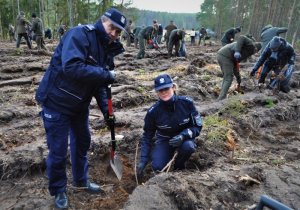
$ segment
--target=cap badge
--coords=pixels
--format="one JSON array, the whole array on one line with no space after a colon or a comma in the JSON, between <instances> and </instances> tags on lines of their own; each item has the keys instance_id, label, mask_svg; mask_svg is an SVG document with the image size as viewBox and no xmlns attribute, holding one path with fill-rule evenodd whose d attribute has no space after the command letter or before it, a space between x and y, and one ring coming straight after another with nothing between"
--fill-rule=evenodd
<instances>
[{"instance_id":1,"label":"cap badge","mask_svg":"<svg viewBox=\"0 0 300 210\"><path fill-rule=\"evenodd\" d=\"M120 20L124 25L125 21L125 17L123 16L121 16L121 20Z\"/></svg>"},{"instance_id":2,"label":"cap badge","mask_svg":"<svg viewBox=\"0 0 300 210\"><path fill-rule=\"evenodd\" d=\"M104 13L108 16L111 16L111 13L107 12Z\"/></svg>"},{"instance_id":3,"label":"cap badge","mask_svg":"<svg viewBox=\"0 0 300 210\"><path fill-rule=\"evenodd\" d=\"M159 82L160 80L160 83L165 83L165 79L164 78L160 78Z\"/></svg>"}]
</instances>

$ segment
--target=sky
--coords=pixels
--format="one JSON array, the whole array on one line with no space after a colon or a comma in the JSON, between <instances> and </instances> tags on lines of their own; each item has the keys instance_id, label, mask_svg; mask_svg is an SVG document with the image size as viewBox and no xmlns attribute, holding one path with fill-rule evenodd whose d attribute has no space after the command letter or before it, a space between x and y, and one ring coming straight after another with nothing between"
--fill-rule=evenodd
<instances>
[{"instance_id":1,"label":"sky","mask_svg":"<svg viewBox=\"0 0 300 210\"><path fill-rule=\"evenodd\" d=\"M200 7L201 3L205 0L132 0L133 4L129 6L131 7L135 7L139 9L167 12L174 13L196 13L200 11Z\"/></svg>"}]
</instances>

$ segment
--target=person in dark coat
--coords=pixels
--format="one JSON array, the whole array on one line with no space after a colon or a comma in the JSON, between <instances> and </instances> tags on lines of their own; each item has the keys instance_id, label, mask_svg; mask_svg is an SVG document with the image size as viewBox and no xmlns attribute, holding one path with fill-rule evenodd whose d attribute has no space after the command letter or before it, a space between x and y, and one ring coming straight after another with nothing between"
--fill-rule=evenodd
<instances>
[{"instance_id":1,"label":"person in dark coat","mask_svg":"<svg viewBox=\"0 0 300 210\"><path fill-rule=\"evenodd\" d=\"M61 40L66 30L66 25L63 24L59 27L58 32L59 40Z\"/></svg>"},{"instance_id":2,"label":"person in dark coat","mask_svg":"<svg viewBox=\"0 0 300 210\"><path fill-rule=\"evenodd\" d=\"M137 59L141 59L145 57L145 43L149 43L147 42L152 41L153 38L157 39L158 26L157 23L153 23L153 25L151 26L146 27L142 29L139 33L138 37L139 43L139 51L137 55Z\"/></svg>"},{"instance_id":3,"label":"person in dark coat","mask_svg":"<svg viewBox=\"0 0 300 210\"><path fill-rule=\"evenodd\" d=\"M132 37L130 36L133 36L132 29L133 31L132 26L133 28L132 24L132 20L130 20L129 19L128 24L125 28L127 33L126 34L126 47L129 47L131 45L131 41Z\"/></svg>"},{"instance_id":4,"label":"person in dark coat","mask_svg":"<svg viewBox=\"0 0 300 210\"><path fill-rule=\"evenodd\" d=\"M26 29L27 28L31 27L31 23L25 18L25 13L21 11L19 15L17 17L16 26L17 40L16 44L16 48L19 48L22 37L25 39L28 47L29 49L33 48L31 46L31 42L30 40L27 32Z\"/></svg>"},{"instance_id":5,"label":"person in dark coat","mask_svg":"<svg viewBox=\"0 0 300 210\"><path fill-rule=\"evenodd\" d=\"M218 51L217 56L217 60L220 66L223 73L223 79L221 91L219 95L218 100L222 100L226 98L227 94L228 91L232 83L233 79L233 75L236 77L238 85L238 89L240 89L241 77L240 73L239 64L241 61L246 59L257 52L261 49L261 43L256 43L251 39L245 36L240 36L237 41L227 45L223 47Z\"/></svg>"},{"instance_id":6,"label":"person in dark coat","mask_svg":"<svg viewBox=\"0 0 300 210\"><path fill-rule=\"evenodd\" d=\"M195 138L200 134L202 127L202 119L195 106L191 98L184 96L178 96L176 93L176 86L173 82L171 77L167 74L161 74L155 78L155 90L159 98L159 100L148 110L144 120L144 130L141 142L141 147L140 160L137 169L137 174L138 178L142 178L145 167L150 161L152 164L152 169L155 171L161 171L171 159L176 151L178 153L175 161L174 168L180 170L185 169L185 163L196 149ZM156 136L155 144L153 141L154 136Z\"/></svg>"},{"instance_id":7,"label":"person in dark coat","mask_svg":"<svg viewBox=\"0 0 300 210\"><path fill-rule=\"evenodd\" d=\"M191 45L194 46L195 45L195 41L196 33L193 27L190 33Z\"/></svg>"},{"instance_id":8,"label":"person in dark coat","mask_svg":"<svg viewBox=\"0 0 300 210\"><path fill-rule=\"evenodd\" d=\"M160 23L158 26L158 28L157 43L159 44L163 43L160 41L162 41L163 31L163 27Z\"/></svg>"},{"instance_id":9,"label":"person in dark coat","mask_svg":"<svg viewBox=\"0 0 300 210\"><path fill-rule=\"evenodd\" d=\"M267 76L270 71L274 71L274 75L271 79L268 88L273 89L277 86L279 90L288 93L290 90L289 83L291 78L294 71L295 59L295 52L293 48L285 39L275 36L269 43L261 55L253 68L250 75L253 77L261 65L262 67L262 71L258 81L260 87L264 84ZM288 66L285 70L284 68L287 64Z\"/></svg>"},{"instance_id":10,"label":"person in dark coat","mask_svg":"<svg viewBox=\"0 0 300 210\"><path fill-rule=\"evenodd\" d=\"M181 29L174 29L171 33L169 38L168 49L168 56L170 57L172 56L172 52L174 45L175 47L175 56L179 56L179 51L180 47L184 41L185 35L185 31Z\"/></svg>"},{"instance_id":11,"label":"person in dark coat","mask_svg":"<svg viewBox=\"0 0 300 210\"><path fill-rule=\"evenodd\" d=\"M52 39L52 32L50 28L47 28L44 33L45 35L44 34L45 38Z\"/></svg>"},{"instance_id":12,"label":"person in dark coat","mask_svg":"<svg viewBox=\"0 0 300 210\"><path fill-rule=\"evenodd\" d=\"M237 28L231 28L226 31L223 36L221 40L222 44L222 46L226 46L224 45L229 44L233 42L234 42L235 34L239 33L240 31L241 33L241 28L239 27L235 27Z\"/></svg>"},{"instance_id":13,"label":"person in dark coat","mask_svg":"<svg viewBox=\"0 0 300 210\"><path fill-rule=\"evenodd\" d=\"M9 24L8 33L9 31L10 42L16 41L15 34L15 30L14 26L11 25L13 24Z\"/></svg>"},{"instance_id":14,"label":"person in dark coat","mask_svg":"<svg viewBox=\"0 0 300 210\"><path fill-rule=\"evenodd\" d=\"M263 52L267 45L272 39L273 37L278 36L283 33L285 33L289 30L285 27L273 27L272 25L268 25L264 27L261 32L261 38L262 46L261 53Z\"/></svg>"},{"instance_id":15,"label":"person in dark coat","mask_svg":"<svg viewBox=\"0 0 300 210\"><path fill-rule=\"evenodd\" d=\"M201 41L203 38L204 47L206 45L205 42L205 41L207 37L207 32L205 28L203 27L202 27L199 32L199 39L198 44L200 47Z\"/></svg>"},{"instance_id":16,"label":"person in dark coat","mask_svg":"<svg viewBox=\"0 0 300 210\"><path fill-rule=\"evenodd\" d=\"M137 50L138 48L138 35L142 28L143 27L138 26L133 29L134 39L134 45Z\"/></svg>"},{"instance_id":17,"label":"person in dark coat","mask_svg":"<svg viewBox=\"0 0 300 210\"><path fill-rule=\"evenodd\" d=\"M169 37L171 33L174 29L177 29L177 27L172 20L171 22L170 20L169 26L168 24L165 28L166 32L164 37L166 42L166 47L168 47L169 39Z\"/></svg>"},{"instance_id":18,"label":"person in dark coat","mask_svg":"<svg viewBox=\"0 0 300 210\"><path fill-rule=\"evenodd\" d=\"M90 148L91 136L89 129L89 108L92 98L95 97L102 113L107 121L111 120L108 118L107 91L107 87L114 82L115 77L113 57L125 51L122 45L119 41L119 37L127 22L125 16L115 8L111 8L106 11L96 23L95 25L83 25L77 26L69 30L64 36L57 47L53 55L48 68L45 73L36 93L35 97L38 103L42 105L41 115L43 119L49 152L46 162L50 194L55 197L55 206L59 209L64 209L68 208L68 199L66 194L67 186L67 177L66 168L68 153L68 145L70 145L70 150L72 166L73 185L77 187L82 187L89 192L98 193L101 191L100 186L94 183L89 179L88 170L88 149Z\"/></svg>"},{"instance_id":19,"label":"person in dark coat","mask_svg":"<svg viewBox=\"0 0 300 210\"><path fill-rule=\"evenodd\" d=\"M37 44L37 49L40 50L42 49L48 51L45 45L44 38L43 40L44 30L43 23L41 19L37 17L35 13L32 13L32 29L30 29L34 32L35 38L35 40Z\"/></svg>"}]
</instances>

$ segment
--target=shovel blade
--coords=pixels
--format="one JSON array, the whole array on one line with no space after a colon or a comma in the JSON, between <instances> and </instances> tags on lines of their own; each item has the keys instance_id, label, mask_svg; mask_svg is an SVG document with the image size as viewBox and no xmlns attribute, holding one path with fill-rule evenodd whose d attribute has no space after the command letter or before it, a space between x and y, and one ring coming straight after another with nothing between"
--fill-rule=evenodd
<instances>
[{"instance_id":1,"label":"shovel blade","mask_svg":"<svg viewBox=\"0 0 300 210\"><path fill-rule=\"evenodd\" d=\"M123 164L118 155L114 155L114 158L110 160L110 164L118 179L121 180L123 171Z\"/></svg>"}]
</instances>

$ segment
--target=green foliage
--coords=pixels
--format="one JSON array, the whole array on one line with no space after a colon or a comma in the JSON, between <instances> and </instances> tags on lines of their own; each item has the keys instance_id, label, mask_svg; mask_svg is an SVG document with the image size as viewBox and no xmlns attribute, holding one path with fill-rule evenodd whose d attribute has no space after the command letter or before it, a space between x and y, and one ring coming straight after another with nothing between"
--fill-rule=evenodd
<instances>
[{"instance_id":1,"label":"green foliage","mask_svg":"<svg viewBox=\"0 0 300 210\"><path fill-rule=\"evenodd\" d=\"M271 164L277 166L279 166L285 163L285 160L281 158L279 159L275 159L271 161Z\"/></svg>"},{"instance_id":2,"label":"green foliage","mask_svg":"<svg viewBox=\"0 0 300 210\"><path fill-rule=\"evenodd\" d=\"M270 108L274 107L275 105L272 99L266 99L265 103L266 101L265 107Z\"/></svg>"},{"instance_id":3,"label":"green foliage","mask_svg":"<svg viewBox=\"0 0 300 210\"><path fill-rule=\"evenodd\" d=\"M246 110L246 105L244 105L239 99L232 97L234 98L230 98L225 105L220 111L222 113L227 114L234 117L239 118L240 118L242 112L243 114Z\"/></svg>"},{"instance_id":4,"label":"green foliage","mask_svg":"<svg viewBox=\"0 0 300 210\"><path fill-rule=\"evenodd\" d=\"M216 115L212 115L204 118L204 123L203 130L208 132L207 133L208 141L215 142L219 142L224 141L226 137L226 133L229 131L229 127L228 122L226 119L223 119Z\"/></svg>"}]
</instances>

